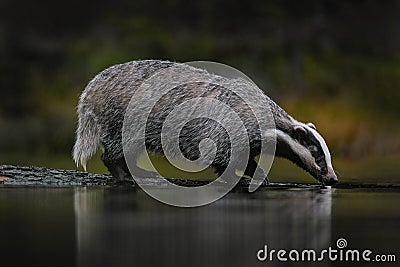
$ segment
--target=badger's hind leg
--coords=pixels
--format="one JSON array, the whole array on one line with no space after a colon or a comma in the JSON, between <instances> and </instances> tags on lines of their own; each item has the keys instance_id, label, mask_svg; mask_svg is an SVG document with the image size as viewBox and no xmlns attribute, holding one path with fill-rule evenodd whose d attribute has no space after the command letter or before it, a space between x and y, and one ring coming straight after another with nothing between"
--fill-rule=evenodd
<instances>
[{"instance_id":1,"label":"badger's hind leg","mask_svg":"<svg viewBox=\"0 0 400 267\"><path fill-rule=\"evenodd\" d=\"M107 152L104 152L102 156L102 160L105 165L110 172L112 176L120 181L133 181L132 174L136 177L147 178L158 178L160 177L157 172L148 171L140 168L136 165L136 158L133 157L129 159L135 161L135 164L130 164L129 169L123 156L121 158L115 159L109 156Z\"/></svg>"},{"instance_id":2,"label":"badger's hind leg","mask_svg":"<svg viewBox=\"0 0 400 267\"><path fill-rule=\"evenodd\" d=\"M129 170L131 170L132 175L136 176L134 177L149 178L160 178L160 175L156 172L144 170L145 169L139 168L136 164L131 166L130 166Z\"/></svg>"},{"instance_id":3,"label":"badger's hind leg","mask_svg":"<svg viewBox=\"0 0 400 267\"><path fill-rule=\"evenodd\" d=\"M133 181L128 168L125 161L124 157L116 159L112 158L105 152L104 151L101 158L103 162L113 177L115 178L119 181Z\"/></svg>"}]
</instances>

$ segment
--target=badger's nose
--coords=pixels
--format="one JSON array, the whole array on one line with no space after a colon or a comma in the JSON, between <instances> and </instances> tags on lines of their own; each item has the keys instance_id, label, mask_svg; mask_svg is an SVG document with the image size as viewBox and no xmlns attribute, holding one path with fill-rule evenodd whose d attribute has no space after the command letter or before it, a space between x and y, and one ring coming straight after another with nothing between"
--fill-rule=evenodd
<instances>
[{"instance_id":1,"label":"badger's nose","mask_svg":"<svg viewBox=\"0 0 400 267\"><path fill-rule=\"evenodd\" d=\"M324 184L329 186L332 185L336 184L338 181L337 177L333 177L335 178L330 178L330 179L324 182Z\"/></svg>"},{"instance_id":2,"label":"badger's nose","mask_svg":"<svg viewBox=\"0 0 400 267\"><path fill-rule=\"evenodd\" d=\"M336 174L334 170L332 169L334 168L328 168L328 172L323 182L324 184L329 186L337 183L338 181L337 175Z\"/></svg>"},{"instance_id":3,"label":"badger's nose","mask_svg":"<svg viewBox=\"0 0 400 267\"><path fill-rule=\"evenodd\" d=\"M338 181L338 179L335 173L333 172L329 178L324 181L324 184L329 186L337 183Z\"/></svg>"}]
</instances>

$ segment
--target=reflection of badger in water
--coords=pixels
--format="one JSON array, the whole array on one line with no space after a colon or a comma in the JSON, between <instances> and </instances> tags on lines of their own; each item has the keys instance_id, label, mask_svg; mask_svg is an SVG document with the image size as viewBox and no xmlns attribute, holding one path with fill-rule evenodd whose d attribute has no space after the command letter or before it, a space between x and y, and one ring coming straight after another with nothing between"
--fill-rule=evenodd
<instances>
[{"instance_id":1,"label":"reflection of badger in water","mask_svg":"<svg viewBox=\"0 0 400 267\"><path fill-rule=\"evenodd\" d=\"M167 92L152 110L150 122L146 126L146 145L147 149L154 152L163 153L161 142L161 128L169 112L186 100L199 97L213 98L225 103L239 115L247 131L250 145L250 154L245 171L246 175L253 176L258 164L254 159L260 152L260 141L264 136L260 131L256 118L252 112L259 114L272 115L276 128L276 155L288 159L311 174L319 181L328 185L336 183L337 179L331 163L331 158L327 145L312 123L304 124L294 119L275 103L258 89L252 94L256 94L255 103L249 103L251 108L236 94L217 84L200 82L191 82L177 87ZM114 177L123 179L129 176L129 172L125 162L122 143L122 131L125 112L132 97L144 81L161 70L173 67L181 68L182 72L213 76L218 80L217 76L209 74L202 70L183 64L154 60L144 60L131 62L110 67L99 74L89 83L81 96L78 108L79 122L73 156L77 165L82 165L85 169L88 160L94 155L99 144L104 148L102 160ZM211 164L219 175L224 172L229 163L231 146L239 146L244 144L232 144L224 128L214 121L206 118L192 121L183 128L179 137L179 147L185 157L190 160L196 160L200 155L199 147L200 141L206 138L211 138L216 146L216 155ZM133 109L133 114L143 117L142 107L149 106L150 101L144 96ZM244 86L242 94L249 94ZM240 90L241 86L236 86L236 90ZM240 79L232 82L240 83Z\"/></svg>"},{"instance_id":2,"label":"reflection of badger in water","mask_svg":"<svg viewBox=\"0 0 400 267\"><path fill-rule=\"evenodd\" d=\"M136 190L128 187L109 188L99 187L75 187L74 206L76 226L77 258L78 265L83 267L92 266L207 266L256 266L260 263L256 256L258 251L268 244L268 251L275 249L315 250L318 258L320 251L334 245L331 241L332 229L332 198L333 190L310 186L291 190L282 189L274 190L264 190L252 198L246 198L239 194L233 194L220 200L217 205L207 205L200 209L190 210L173 208L167 205L162 205L143 194L131 194ZM277 261L276 252L274 261L267 260L265 266L281 266L282 262ZM319 261L317 266L331 266L330 261ZM299 262L300 266L308 266L310 262Z\"/></svg>"}]
</instances>

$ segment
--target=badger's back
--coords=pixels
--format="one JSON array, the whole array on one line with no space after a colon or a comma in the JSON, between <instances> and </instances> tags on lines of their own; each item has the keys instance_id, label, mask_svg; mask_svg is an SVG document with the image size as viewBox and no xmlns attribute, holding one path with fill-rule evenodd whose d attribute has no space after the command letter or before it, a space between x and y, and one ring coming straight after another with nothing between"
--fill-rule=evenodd
<instances>
[{"instance_id":1,"label":"badger's back","mask_svg":"<svg viewBox=\"0 0 400 267\"><path fill-rule=\"evenodd\" d=\"M81 96L78 107L79 124L77 131L77 138L74 150L74 159L77 165L86 166L86 162L91 158L96 151L99 143L110 157L117 159L123 157L122 138L122 130L125 112L133 96L144 81L159 71L174 66L190 75L191 72L203 75L215 80L217 76L184 64L154 60L144 60L131 62L113 66L99 73L87 86ZM251 147L257 149L261 138L258 125L253 113L257 113L257 118L266 118L265 113L269 111L271 100L262 93L258 88L249 90L249 84L242 81L234 81L230 83L253 99L250 108L239 96L216 83L205 82L195 82L178 86L165 100L163 105L153 107L153 118L155 122L163 121L167 112L186 100L198 97L207 97L216 99L223 102L229 106L238 114L248 131L251 143ZM198 156L198 145L202 138L211 138L216 142L220 153L217 154L217 160L229 160L229 138L224 131L209 120L198 121L200 127L188 125L185 132L182 136L181 149L187 158L194 159ZM151 133L147 142L151 150L158 152L162 151L161 141L159 132L162 125L159 125L158 130ZM133 116L141 116L142 109L149 105L149 99L138 97L133 108ZM221 120L227 119L221 113ZM186 114L182 114L183 118Z\"/></svg>"}]
</instances>

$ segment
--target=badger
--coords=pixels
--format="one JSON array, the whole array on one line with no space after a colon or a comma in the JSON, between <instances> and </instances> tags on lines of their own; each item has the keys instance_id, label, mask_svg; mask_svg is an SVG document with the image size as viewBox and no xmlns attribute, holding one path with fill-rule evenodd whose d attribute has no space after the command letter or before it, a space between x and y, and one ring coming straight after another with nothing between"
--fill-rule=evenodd
<instances>
[{"instance_id":1,"label":"badger","mask_svg":"<svg viewBox=\"0 0 400 267\"><path fill-rule=\"evenodd\" d=\"M115 179L123 180L131 178L132 169L128 168L123 149L123 130L124 118L133 96L145 81L160 71L175 68L188 75L200 74L209 77L213 82L202 82L196 81L178 86L164 95L159 104L153 108L150 123L146 123L146 129L149 133L144 141L147 150L163 155L163 146L161 140L161 129L169 112L187 99L205 97L217 99L232 107L240 116L248 133L250 150L244 175L252 177L259 168L256 158L260 153L260 143L264 135L260 130L256 119L251 115L252 111L262 117L271 116L274 121L276 140L275 155L289 160L307 172L323 185L334 185L338 180L332 165L330 152L325 141L312 123L303 123L293 118L259 89L253 91L252 110L234 93L219 84L224 78L195 67L182 63L158 60L138 60L112 66L97 74L88 84L80 96L78 107L78 125L76 133L76 140L73 151L73 158L77 166L81 166L86 170L87 163L96 152L99 146L103 148L102 161ZM180 132L179 141L179 147L184 157L190 160L197 160L200 156L199 145L202 139L210 137L216 144L216 150L215 157L210 164L215 170L216 174L220 175L226 170L230 156L230 147L236 145L231 143L223 128L212 120L205 118L199 118L192 123L186 124ZM152 96L151 92L138 98L131 110L133 119L130 123L135 134L135 119L143 116L142 110L147 107ZM245 94L249 94L243 81L231 80L230 83ZM150 176L149 172L135 167L134 175ZM137 140L135 136L131 136L131 140ZM224 113L220 116L224 120Z\"/></svg>"}]
</instances>

